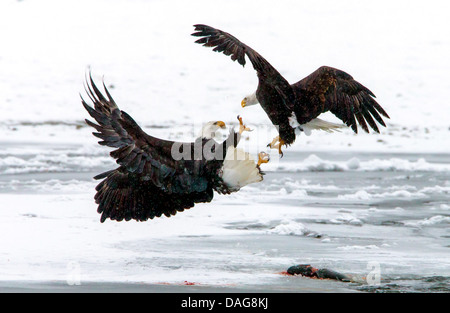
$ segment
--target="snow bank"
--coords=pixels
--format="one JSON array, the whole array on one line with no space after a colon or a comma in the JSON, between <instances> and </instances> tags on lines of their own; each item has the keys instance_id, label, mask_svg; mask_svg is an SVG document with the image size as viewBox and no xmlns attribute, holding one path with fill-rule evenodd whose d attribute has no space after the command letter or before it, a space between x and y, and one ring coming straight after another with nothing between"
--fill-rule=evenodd
<instances>
[{"instance_id":1,"label":"snow bank","mask_svg":"<svg viewBox=\"0 0 450 313\"><path fill-rule=\"evenodd\" d=\"M347 161L324 160L312 153L310 156L305 159L298 162L283 162L283 159L277 164L271 165L270 163L266 165L267 167L266 171L287 171L302 172L345 171L384 171L389 172L402 171L409 172L428 171L445 172L450 171L450 164L446 163L433 163L427 162L425 158L420 158L415 161L399 158L380 159L376 158L365 161L361 161L356 158L352 158Z\"/></svg>"},{"instance_id":2,"label":"snow bank","mask_svg":"<svg viewBox=\"0 0 450 313\"><path fill-rule=\"evenodd\" d=\"M309 235L312 233L304 224L296 222L291 221L286 223L280 224L274 227L268 231L269 233L283 235L289 235L302 236Z\"/></svg>"},{"instance_id":3,"label":"snow bank","mask_svg":"<svg viewBox=\"0 0 450 313\"><path fill-rule=\"evenodd\" d=\"M448 216L436 215L429 218L426 218L422 220L413 221L409 221L405 222L405 225L409 226L418 227L425 226L444 225L449 225L450 223L450 216Z\"/></svg>"}]
</instances>

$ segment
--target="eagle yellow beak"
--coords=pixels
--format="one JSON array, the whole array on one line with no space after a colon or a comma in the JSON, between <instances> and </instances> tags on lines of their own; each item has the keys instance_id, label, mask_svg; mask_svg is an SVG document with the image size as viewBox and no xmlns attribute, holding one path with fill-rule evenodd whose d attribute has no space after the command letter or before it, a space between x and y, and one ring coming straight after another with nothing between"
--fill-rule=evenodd
<instances>
[{"instance_id":1,"label":"eagle yellow beak","mask_svg":"<svg viewBox=\"0 0 450 313\"><path fill-rule=\"evenodd\" d=\"M217 121L215 124L221 128L224 129L226 128L226 124L222 121Z\"/></svg>"},{"instance_id":2,"label":"eagle yellow beak","mask_svg":"<svg viewBox=\"0 0 450 313\"><path fill-rule=\"evenodd\" d=\"M246 106L246 101L244 98L241 102L242 109L243 108Z\"/></svg>"}]
</instances>

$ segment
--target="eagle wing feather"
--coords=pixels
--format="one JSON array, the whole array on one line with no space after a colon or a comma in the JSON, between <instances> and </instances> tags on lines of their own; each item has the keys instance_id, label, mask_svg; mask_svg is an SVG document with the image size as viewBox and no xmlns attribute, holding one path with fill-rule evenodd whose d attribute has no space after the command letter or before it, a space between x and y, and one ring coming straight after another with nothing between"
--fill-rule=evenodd
<instances>
[{"instance_id":1,"label":"eagle wing feather","mask_svg":"<svg viewBox=\"0 0 450 313\"><path fill-rule=\"evenodd\" d=\"M368 124L374 131L380 132L374 119L381 125L386 126L380 114L385 117L390 118L384 110L377 102L373 93L367 88L358 82L350 75L340 70L331 67L323 66L308 76L293 85L294 90L298 95L300 100L297 105L302 106L298 117L300 124L302 118L307 119L314 118L319 114L328 111L332 112L357 134L357 123L367 132L369 132ZM308 107L301 105L307 103Z\"/></svg>"},{"instance_id":2,"label":"eagle wing feather","mask_svg":"<svg viewBox=\"0 0 450 313\"><path fill-rule=\"evenodd\" d=\"M102 213L101 222L108 218L119 221L133 219L142 221L163 215L170 216L194 206L198 202L210 202L213 197L213 188L207 177L203 173L203 160L174 160L171 154L173 141L163 140L146 134L133 119L130 115L119 109L103 83L106 98L95 84L90 74L86 84L86 92L93 103L93 108L82 98L82 104L97 124L86 119L86 123L97 131L92 134L101 139L98 144L115 148L110 154L121 167L98 175L94 179L104 179L96 187L97 193L94 200L99 204L98 212ZM193 143L189 143L191 150L193 152Z\"/></svg>"},{"instance_id":3,"label":"eagle wing feather","mask_svg":"<svg viewBox=\"0 0 450 313\"><path fill-rule=\"evenodd\" d=\"M287 109L293 107L295 97L289 82L263 57L259 53L230 34L215 28L201 24L195 24L195 32L191 35L197 37L203 37L195 41L195 42L207 47L214 47L212 51L221 52L228 56L231 56L232 61L236 61L244 67L246 63L245 56L246 54L257 73L260 83L263 82L267 87L267 82L274 88L283 102Z\"/></svg>"}]
</instances>

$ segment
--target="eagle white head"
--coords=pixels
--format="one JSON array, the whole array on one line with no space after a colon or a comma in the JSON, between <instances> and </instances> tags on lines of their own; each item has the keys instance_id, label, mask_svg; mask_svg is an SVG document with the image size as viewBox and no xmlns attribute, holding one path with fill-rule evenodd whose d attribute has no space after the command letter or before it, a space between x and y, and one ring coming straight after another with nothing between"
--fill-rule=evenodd
<instances>
[{"instance_id":1,"label":"eagle white head","mask_svg":"<svg viewBox=\"0 0 450 313\"><path fill-rule=\"evenodd\" d=\"M226 128L226 124L222 121L211 121L203 125L201 132L199 135L199 137L207 139L215 139L217 135L217 131L220 129L224 129Z\"/></svg>"},{"instance_id":2,"label":"eagle white head","mask_svg":"<svg viewBox=\"0 0 450 313\"><path fill-rule=\"evenodd\" d=\"M259 103L256 96L256 92L253 92L255 93L249 95L245 97L244 98L241 102L241 106L244 107L254 105Z\"/></svg>"}]
</instances>

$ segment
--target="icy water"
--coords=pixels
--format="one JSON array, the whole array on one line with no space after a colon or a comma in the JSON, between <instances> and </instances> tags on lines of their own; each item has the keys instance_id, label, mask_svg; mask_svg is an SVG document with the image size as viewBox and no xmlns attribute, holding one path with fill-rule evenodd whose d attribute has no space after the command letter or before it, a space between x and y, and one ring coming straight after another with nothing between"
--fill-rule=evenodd
<instances>
[{"instance_id":1,"label":"icy water","mask_svg":"<svg viewBox=\"0 0 450 313\"><path fill-rule=\"evenodd\" d=\"M450 286L450 154L439 154L344 152L329 153L312 151L298 152L286 150L284 159L266 166L266 176L262 183L249 186L230 196L216 196L212 203L199 205L172 218L162 218L144 223L130 222L100 222L93 199L95 184L91 176L115 166L106 149L89 144L41 144L4 142L0 151L0 290L59 290L75 286L78 290L97 291L120 290L165 292L226 291L313 292L345 291L380 292L450 292ZM348 283L283 275L289 266L308 263L317 268L327 268L350 275L354 279Z\"/></svg>"}]
</instances>

